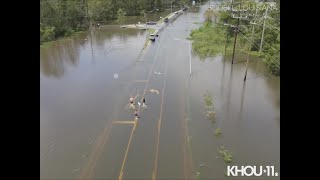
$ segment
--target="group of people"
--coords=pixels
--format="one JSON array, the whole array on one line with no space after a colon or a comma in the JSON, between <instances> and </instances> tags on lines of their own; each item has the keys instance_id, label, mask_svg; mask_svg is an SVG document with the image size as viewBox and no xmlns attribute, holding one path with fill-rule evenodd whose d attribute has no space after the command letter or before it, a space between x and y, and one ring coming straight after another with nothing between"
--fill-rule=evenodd
<instances>
[{"instance_id":1,"label":"group of people","mask_svg":"<svg viewBox=\"0 0 320 180\"><path fill-rule=\"evenodd\" d=\"M139 114L137 109L135 108L134 104L134 98L131 96L129 100L130 106L131 107L134 109L135 109L134 114L134 115L137 120L139 118ZM143 98L142 102L142 104L143 102L142 107L146 107L146 102L145 98ZM138 102L139 107L140 106L140 102Z\"/></svg>"}]
</instances>

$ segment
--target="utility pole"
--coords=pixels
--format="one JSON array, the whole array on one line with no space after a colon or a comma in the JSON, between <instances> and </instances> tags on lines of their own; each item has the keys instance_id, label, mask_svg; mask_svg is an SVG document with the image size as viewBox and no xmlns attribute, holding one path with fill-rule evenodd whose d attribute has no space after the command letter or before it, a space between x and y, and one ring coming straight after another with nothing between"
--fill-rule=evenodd
<instances>
[{"instance_id":1,"label":"utility pole","mask_svg":"<svg viewBox=\"0 0 320 180\"><path fill-rule=\"evenodd\" d=\"M248 50L248 55L246 65L246 71L245 72L244 81L246 81L248 67L248 63L250 58L251 46L252 44L251 42ZM256 23L251 23L253 24L252 31L251 40L253 43L253 39L254 31L255 30L254 27Z\"/></svg>"},{"instance_id":2,"label":"utility pole","mask_svg":"<svg viewBox=\"0 0 320 180\"><path fill-rule=\"evenodd\" d=\"M226 40L225 49L225 53L226 55L226 51L228 40L228 29L226 32Z\"/></svg>"},{"instance_id":3,"label":"utility pole","mask_svg":"<svg viewBox=\"0 0 320 180\"><path fill-rule=\"evenodd\" d=\"M238 27L239 29L239 17L238 20L236 28L234 30L235 36L233 50L232 61L232 65L234 61L235 49L237 40L237 36L239 31Z\"/></svg>"},{"instance_id":4,"label":"utility pole","mask_svg":"<svg viewBox=\"0 0 320 180\"><path fill-rule=\"evenodd\" d=\"M147 24L147 14L148 13L144 12L144 16L146 20L146 26Z\"/></svg>"},{"instance_id":5,"label":"utility pole","mask_svg":"<svg viewBox=\"0 0 320 180\"><path fill-rule=\"evenodd\" d=\"M265 12L264 21L263 29L262 34L261 43L260 45L259 56L262 50L263 40L264 39L265 25L266 17L267 19L268 7Z\"/></svg>"},{"instance_id":6,"label":"utility pole","mask_svg":"<svg viewBox=\"0 0 320 180\"><path fill-rule=\"evenodd\" d=\"M237 39L238 31L239 33L240 18L240 12L242 0L240 1L240 5L239 14L238 13L239 17L236 18L238 18L237 23L237 25L234 31L235 32L235 36L233 50L232 60L232 64L233 64L235 52L236 43Z\"/></svg>"},{"instance_id":7,"label":"utility pole","mask_svg":"<svg viewBox=\"0 0 320 180\"><path fill-rule=\"evenodd\" d=\"M89 18L88 7L88 0L86 0L86 12L87 18L89 25L90 30L91 28L91 22Z\"/></svg>"},{"instance_id":8,"label":"utility pole","mask_svg":"<svg viewBox=\"0 0 320 180\"><path fill-rule=\"evenodd\" d=\"M190 66L189 67L189 72L191 77L191 43L189 40L188 44L189 42L189 64Z\"/></svg>"},{"instance_id":9,"label":"utility pole","mask_svg":"<svg viewBox=\"0 0 320 180\"><path fill-rule=\"evenodd\" d=\"M251 49L253 42L253 37L255 29L255 24L256 26L255 20L252 24L251 22L249 23L253 25L252 30L251 39L250 37L251 41L248 51L248 55L246 65L246 69L245 74L244 81L246 81L248 66L248 63L250 59L250 55ZM255 17L257 13L257 8L256 10Z\"/></svg>"}]
</instances>

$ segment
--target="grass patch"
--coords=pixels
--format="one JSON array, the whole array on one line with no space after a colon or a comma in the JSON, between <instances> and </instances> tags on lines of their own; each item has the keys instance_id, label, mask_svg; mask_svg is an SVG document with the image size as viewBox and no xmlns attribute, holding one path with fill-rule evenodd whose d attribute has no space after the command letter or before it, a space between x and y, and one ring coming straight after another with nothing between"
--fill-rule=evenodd
<instances>
[{"instance_id":1,"label":"grass patch","mask_svg":"<svg viewBox=\"0 0 320 180\"><path fill-rule=\"evenodd\" d=\"M214 26L210 23L204 23L201 27L191 32L190 36L193 41L192 47L195 52L203 59L207 57L220 55L225 53L224 52L226 39L225 31L222 27ZM230 52L232 51L228 51L228 53Z\"/></svg>"},{"instance_id":2,"label":"grass patch","mask_svg":"<svg viewBox=\"0 0 320 180\"><path fill-rule=\"evenodd\" d=\"M203 97L204 98L206 113L206 117L213 123L215 123L216 115L214 108L213 99L211 95L210 95L208 91L207 91Z\"/></svg>"},{"instance_id":3,"label":"grass patch","mask_svg":"<svg viewBox=\"0 0 320 180\"><path fill-rule=\"evenodd\" d=\"M261 52L260 56L258 51L251 51L250 54L251 57L264 57L264 53L262 52Z\"/></svg>"},{"instance_id":4,"label":"grass patch","mask_svg":"<svg viewBox=\"0 0 320 180\"><path fill-rule=\"evenodd\" d=\"M207 107L212 107L213 105L213 99L211 95L211 93L210 95L208 91L206 91L206 93L204 95L204 100Z\"/></svg>"},{"instance_id":5,"label":"grass patch","mask_svg":"<svg viewBox=\"0 0 320 180\"><path fill-rule=\"evenodd\" d=\"M154 28L149 28L148 31L151 35L152 34L157 30Z\"/></svg>"},{"instance_id":6,"label":"grass patch","mask_svg":"<svg viewBox=\"0 0 320 180\"><path fill-rule=\"evenodd\" d=\"M158 24L163 23L165 18L161 18L157 23Z\"/></svg>"},{"instance_id":7,"label":"grass patch","mask_svg":"<svg viewBox=\"0 0 320 180\"><path fill-rule=\"evenodd\" d=\"M215 123L216 116L214 111L212 111L208 110L206 116L212 123Z\"/></svg>"},{"instance_id":8,"label":"grass patch","mask_svg":"<svg viewBox=\"0 0 320 180\"><path fill-rule=\"evenodd\" d=\"M221 128L217 128L216 130L215 128L215 135L217 136L221 136L222 134Z\"/></svg>"},{"instance_id":9,"label":"grass patch","mask_svg":"<svg viewBox=\"0 0 320 180\"><path fill-rule=\"evenodd\" d=\"M149 36L149 35L154 33L156 30L155 28L148 28L147 30L149 34L147 35L144 45L142 49L143 51L147 46L150 41Z\"/></svg>"},{"instance_id":10,"label":"grass patch","mask_svg":"<svg viewBox=\"0 0 320 180\"><path fill-rule=\"evenodd\" d=\"M168 17L174 13L171 13L166 16L161 18L157 23L158 24L163 23L165 18L170 18Z\"/></svg>"},{"instance_id":11,"label":"grass patch","mask_svg":"<svg viewBox=\"0 0 320 180\"><path fill-rule=\"evenodd\" d=\"M145 41L144 45L142 49L143 50L146 48L149 42L150 41L148 35Z\"/></svg>"},{"instance_id":12,"label":"grass patch","mask_svg":"<svg viewBox=\"0 0 320 180\"><path fill-rule=\"evenodd\" d=\"M228 163L232 162L233 157L232 156L230 152L224 147L226 146L221 146L218 150L219 154L222 156L223 156L225 162Z\"/></svg>"}]
</instances>

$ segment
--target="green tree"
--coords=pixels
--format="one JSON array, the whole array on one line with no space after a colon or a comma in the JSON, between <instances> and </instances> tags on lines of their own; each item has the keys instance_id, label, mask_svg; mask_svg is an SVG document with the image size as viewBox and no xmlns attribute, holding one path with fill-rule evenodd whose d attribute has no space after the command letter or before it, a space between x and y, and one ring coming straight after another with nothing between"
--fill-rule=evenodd
<instances>
[{"instance_id":1,"label":"green tree","mask_svg":"<svg viewBox=\"0 0 320 180\"><path fill-rule=\"evenodd\" d=\"M122 23L123 23L124 18L125 16L125 12L120 8L119 10L118 8L117 15L117 22Z\"/></svg>"}]
</instances>

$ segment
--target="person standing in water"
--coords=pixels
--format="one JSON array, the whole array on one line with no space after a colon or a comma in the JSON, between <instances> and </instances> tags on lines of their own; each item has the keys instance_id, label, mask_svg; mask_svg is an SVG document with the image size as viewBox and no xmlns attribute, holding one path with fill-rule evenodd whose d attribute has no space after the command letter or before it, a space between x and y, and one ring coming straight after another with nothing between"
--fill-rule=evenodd
<instances>
[{"instance_id":1,"label":"person standing in water","mask_svg":"<svg viewBox=\"0 0 320 180\"><path fill-rule=\"evenodd\" d=\"M144 97L143 99L142 103L143 101L142 107L146 107L146 101Z\"/></svg>"},{"instance_id":2,"label":"person standing in water","mask_svg":"<svg viewBox=\"0 0 320 180\"><path fill-rule=\"evenodd\" d=\"M134 109L134 98L131 96L129 100L130 106L130 107Z\"/></svg>"},{"instance_id":3,"label":"person standing in water","mask_svg":"<svg viewBox=\"0 0 320 180\"><path fill-rule=\"evenodd\" d=\"M134 113L135 118L136 118L137 120L139 115L137 110L135 110Z\"/></svg>"},{"instance_id":4,"label":"person standing in water","mask_svg":"<svg viewBox=\"0 0 320 180\"><path fill-rule=\"evenodd\" d=\"M134 102L134 98L131 96L129 100L130 104L133 104Z\"/></svg>"}]
</instances>

